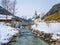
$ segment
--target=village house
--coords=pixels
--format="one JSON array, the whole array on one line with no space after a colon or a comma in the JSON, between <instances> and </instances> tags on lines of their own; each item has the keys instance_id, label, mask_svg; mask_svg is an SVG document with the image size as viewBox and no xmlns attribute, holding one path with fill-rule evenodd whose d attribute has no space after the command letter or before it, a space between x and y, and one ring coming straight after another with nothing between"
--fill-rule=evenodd
<instances>
[{"instance_id":1,"label":"village house","mask_svg":"<svg viewBox=\"0 0 60 45\"><path fill-rule=\"evenodd\" d=\"M8 11L2 7L0 5L0 22L10 22L12 17L13 17L13 14Z\"/></svg>"},{"instance_id":2,"label":"village house","mask_svg":"<svg viewBox=\"0 0 60 45\"><path fill-rule=\"evenodd\" d=\"M29 19L27 20L14 15L2 7L0 5L0 22L12 23L10 24L15 27L25 26L26 28L26 26L30 28L30 27L33 23L32 19Z\"/></svg>"}]
</instances>

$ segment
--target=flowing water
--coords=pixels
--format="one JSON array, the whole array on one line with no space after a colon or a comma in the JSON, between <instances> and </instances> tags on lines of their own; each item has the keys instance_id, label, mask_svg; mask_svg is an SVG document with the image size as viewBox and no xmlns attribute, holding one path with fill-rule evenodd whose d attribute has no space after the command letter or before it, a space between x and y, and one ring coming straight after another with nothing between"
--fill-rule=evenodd
<instances>
[{"instance_id":1,"label":"flowing water","mask_svg":"<svg viewBox=\"0 0 60 45\"><path fill-rule=\"evenodd\" d=\"M13 44L14 45L50 45L48 44L34 35L31 31L23 29L24 30L20 30L21 36L16 39L18 41Z\"/></svg>"}]
</instances>

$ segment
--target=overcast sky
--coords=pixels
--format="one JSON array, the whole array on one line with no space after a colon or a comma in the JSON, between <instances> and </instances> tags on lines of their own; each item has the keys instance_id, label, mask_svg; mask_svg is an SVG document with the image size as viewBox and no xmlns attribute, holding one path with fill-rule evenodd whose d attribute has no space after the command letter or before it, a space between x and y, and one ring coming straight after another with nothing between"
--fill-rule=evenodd
<instances>
[{"instance_id":1,"label":"overcast sky","mask_svg":"<svg viewBox=\"0 0 60 45\"><path fill-rule=\"evenodd\" d=\"M17 9L17 14L15 15L22 16L29 16L30 17L34 15L34 11L36 10L40 13L46 12L45 13L50 10L51 7L55 4L60 3L60 0L17 0L17 4L16 7L18 10Z\"/></svg>"},{"instance_id":2,"label":"overcast sky","mask_svg":"<svg viewBox=\"0 0 60 45\"><path fill-rule=\"evenodd\" d=\"M60 0L17 0L17 8L18 8L17 12L18 10L17 15L21 16L25 15L23 16L30 16L34 15L34 11L36 10L41 13L45 12L45 13L50 10L51 7L55 4L60 3Z\"/></svg>"}]
</instances>

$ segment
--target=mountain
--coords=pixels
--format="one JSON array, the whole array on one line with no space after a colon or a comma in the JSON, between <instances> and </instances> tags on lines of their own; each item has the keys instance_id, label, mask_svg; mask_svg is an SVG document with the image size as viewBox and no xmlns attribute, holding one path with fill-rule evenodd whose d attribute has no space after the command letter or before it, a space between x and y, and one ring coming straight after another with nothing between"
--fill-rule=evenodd
<instances>
[{"instance_id":1,"label":"mountain","mask_svg":"<svg viewBox=\"0 0 60 45\"><path fill-rule=\"evenodd\" d=\"M45 15L41 18L43 19L48 16L54 15L55 16L54 14L60 12L60 3L57 3L59 4L55 4Z\"/></svg>"}]
</instances>

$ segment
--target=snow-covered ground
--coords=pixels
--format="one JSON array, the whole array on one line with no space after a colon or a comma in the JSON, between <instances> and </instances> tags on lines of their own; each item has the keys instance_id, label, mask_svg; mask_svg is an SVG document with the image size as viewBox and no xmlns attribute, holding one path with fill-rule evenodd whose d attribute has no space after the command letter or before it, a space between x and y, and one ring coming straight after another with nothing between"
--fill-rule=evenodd
<instances>
[{"instance_id":1,"label":"snow-covered ground","mask_svg":"<svg viewBox=\"0 0 60 45\"><path fill-rule=\"evenodd\" d=\"M52 37L52 39L57 40L58 38L60 42L60 36L58 36L54 34Z\"/></svg>"},{"instance_id":2,"label":"snow-covered ground","mask_svg":"<svg viewBox=\"0 0 60 45\"><path fill-rule=\"evenodd\" d=\"M40 31L44 31L46 33L53 33L54 34L52 38L55 39L60 38L60 35L59 37L55 34L60 34L60 23L50 23L40 22L37 26L36 28L36 25L32 25L32 28L35 29L36 29Z\"/></svg>"},{"instance_id":3,"label":"snow-covered ground","mask_svg":"<svg viewBox=\"0 0 60 45\"><path fill-rule=\"evenodd\" d=\"M7 25L4 23L0 23L0 42L2 43L6 43L10 41L14 34L15 35L17 33L19 33L18 30L9 26L5 26Z\"/></svg>"}]
</instances>

